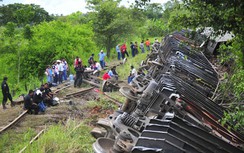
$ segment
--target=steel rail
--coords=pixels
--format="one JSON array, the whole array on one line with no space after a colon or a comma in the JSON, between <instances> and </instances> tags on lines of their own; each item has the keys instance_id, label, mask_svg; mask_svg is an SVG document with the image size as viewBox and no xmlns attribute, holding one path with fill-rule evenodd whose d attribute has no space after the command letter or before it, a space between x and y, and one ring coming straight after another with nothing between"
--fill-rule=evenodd
<instances>
[{"instance_id":1,"label":"steel rail","mask_svg":"<svg viewBox=\"0 0 244 153\"><path fill-rule=\"evenodd\" d=\"M27 144L24 148L19 151L19 153L21 153L25 151L29 145L30 145L36 140L40 137L40 135L44 133L46 129L41 130L34 138L30 139L32 140L28 143L30 144Z\"/></svg>"},{"instance_id":2,"label":"steel rail","mask_svg":"<svg viewBox=\"0 0 244 153\"><path fill-rule=\"evenodd\" d=\"M91 88L81 90L76 92L75 92L65 95L65 98L70 98L72 96L76 96L87 92L95 88L93 87L89 87Z\"/></svg>"},{"instance_id":3,"label":"steel rail","mask_svg":"<svg viewBox=\"0 0 244 153\"><path fill-rule=\"evenodd\" d=\"M28 110L26 110L23 112L16 118L6 126L0 130L0 135L2 133L13 125L23 117L27 114Z\"/></svg>"}]
</instances>

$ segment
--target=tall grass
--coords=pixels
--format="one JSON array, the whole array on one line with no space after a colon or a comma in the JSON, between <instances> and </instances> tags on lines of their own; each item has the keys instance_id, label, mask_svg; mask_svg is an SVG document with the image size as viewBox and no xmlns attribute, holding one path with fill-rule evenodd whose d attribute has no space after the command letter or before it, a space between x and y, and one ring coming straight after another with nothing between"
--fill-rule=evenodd
<instances>
[{"instance_id":1,"label":"tall grass","mask_svg":"<svg viewBox=\"0 0 244 153\"><path fill-rule=\"evenodd\" d=\"M26 152L29 153L38 153L42 152L49 153L78 153L91 153L92 151L92 144L95 140L90 134L91 128L80 122L72 120L69 119L64 127L62 124L59 124L50 126L46 132L36 141L30 146L27 148Z\"/></svg>"},{"instance_id":2,"label":"tall grass","mask_svg":"<svg viewBox=\"0 0 244 153\"><path fill-rule=\"evenodd\" d=\"M0 152L3 153L13 153L18 152L27 144L28 144L31 139L36 133L33 129L29 128L29 129L25 131L27 132L21 133L12 132L11 130L6 132L0 136Z\"/></svg>"},{"instance_id":3,"label":"tall grass","mask_svg":"<svg viewBox=\"0 0 244 153\"><path fill-rule=\"evenodd\" d=\"M121 81L122 80L127 80L128 75L129 76L131 69L130 67L133 65L136 69L138 72L138 69L140 66L141 61L146 59L147 53L139 53L139 54L134 57L135 58L131 57L127 58L127 62L123 65L116 69L119 75Z\"/></svg>"}]
</instances>

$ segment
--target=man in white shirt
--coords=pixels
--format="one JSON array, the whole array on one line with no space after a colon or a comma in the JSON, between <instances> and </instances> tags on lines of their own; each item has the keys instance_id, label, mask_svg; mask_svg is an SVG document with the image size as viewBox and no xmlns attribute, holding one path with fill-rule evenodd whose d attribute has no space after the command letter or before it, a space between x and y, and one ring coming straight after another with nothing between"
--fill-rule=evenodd
<instances>
[{"instance_id":1,"label":"man in white shirt","mask_svg":"<svg viewBox=\"0 0 244 153\"><path fill-rule=\"evenodd\" d=\"M128 77L128 82L129 84L136 75L137 77L137 72L135 68L133 67L135 66L131 66L131 71L129 76Z\"/></svg>"},{"instance_id":2,"label":"man in white shirt","mask_svg":"<svg viewBox=\"0 0 244 153\"><path fill-rule=\"evenodd\" d=\"M59 75L58 79L59 83L62 83L63 77L62 79L63 75L63 73L64 67L63 69L64 64L59 60L57 60L58 66L57 64Z\"/></svg>"},{"instance_id":3,"label":"man in white shirt","mask_svg":"<svg viewBox=\"0 0 244 153\"><path fill-rule=\"evenodd\" d=\"M133 67L135 66L131 66L131 70L132 68L131 73L134 77L137 76L137 72L135 68Z\"/></svg>"},{"instance_id":4,"label":"man in white shirt","mask_svg":"<svg viewBox=\"0 0 244 153\"><path fill-rule=\"evenodd\" d=\"M92 73L95 74L98 78L100 74L100 72L102 69L102 68L99 62L95 61L94 60L95 66L95 71Z\"/></svg>"}]
</instances>

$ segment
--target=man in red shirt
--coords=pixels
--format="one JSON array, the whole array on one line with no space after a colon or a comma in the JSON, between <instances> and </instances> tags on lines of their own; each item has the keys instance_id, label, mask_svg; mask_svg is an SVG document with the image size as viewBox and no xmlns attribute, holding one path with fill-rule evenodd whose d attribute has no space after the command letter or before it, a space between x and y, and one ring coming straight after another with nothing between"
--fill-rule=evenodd
<instances>
[{"instance_id":1,"label":"man in red shirt","mask_svg":"<svg viewBox=\"0 0 244 153\"><path fill-rule=\"evenodd\" d=\"M111 78L108 73L107 71L103 76L102 75L103 80L107 80Z\"/></svg>"},{"instance_id":2,"label":"man in red shirt","mask_svg":"<svg viewBox=\"0 0 244 153\"><path fill-rule=\"evenodd\" d=\"M150 42L148 38L145 43L147 50L148 51L150 51Z\"/></svg>"},{"instance_id":3,"label":"man in red shirt","mask_svg":"<svg viewBox=\"0 0 244 153\"><path fill-rule=\"evenodd\" d=\"M126 44L124 43L120 48L122 56L122 59L126 58L125 57L125 53L127 56L128 57L129 57L129 53L128 55Z\"/></svg>"}]
</instances>

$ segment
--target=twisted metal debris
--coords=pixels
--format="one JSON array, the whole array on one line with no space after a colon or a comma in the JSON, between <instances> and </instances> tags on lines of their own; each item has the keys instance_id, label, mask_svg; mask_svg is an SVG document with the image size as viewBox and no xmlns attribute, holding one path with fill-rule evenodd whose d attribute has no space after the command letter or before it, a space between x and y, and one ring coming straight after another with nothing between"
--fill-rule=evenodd
<instances>
[{"instance_id":1,"label":"twisted metal debris","mask_svg":"<svg viewBox=\"0 0 244 153\"><path fill-rule=\"evenodd\" d=\"M166 36L161 43L155 43L151 52L142 66L147 72L146 76L138 76L133 79L131 87L123 87L119 90L127 99L122 108L105 119L100 119L97 123L98 127L91 132L97 140L93 145L93 148L96 153L130 153L128 152L137 153L153 153L157 152L174 153L192 152L193 153L242 153L239 147L244 144L244 140L242 135L231 129L227 130L228 122L226 126L222 126L218 121L223 117L225 109L214 102L210 99L218 83L218 75L204 55L200 52L195 51L192 46L194 46L193 41L189 39L185 36L185 32L176 32L171 35Z\"/></svg>"}]
</instances>

